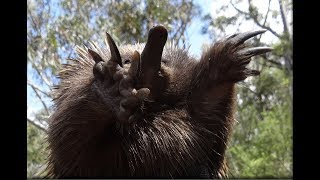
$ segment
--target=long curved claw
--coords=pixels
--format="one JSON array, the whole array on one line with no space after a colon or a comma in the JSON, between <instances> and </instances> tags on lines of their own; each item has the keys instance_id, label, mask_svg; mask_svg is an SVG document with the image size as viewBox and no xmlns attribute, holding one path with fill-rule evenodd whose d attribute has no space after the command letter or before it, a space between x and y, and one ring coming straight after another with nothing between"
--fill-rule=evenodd
<instances>
[{"instance_id":1,"label":"long curved claw","mask_svg":"<svg viewBox=\"0 0 320 180\"><path fill-rule=\"evenodd\" d=\"M114 80L117 81L123 78L124 71L120 66L119 64L113 61L110 60L106 63L105 64L106 68L108 69L109 73L110 76L113 77Z\"/></svg>"},{"instance_id":2,"label":"long curved claw","mask_svg":"<svg viewBox=\"0 0 320 180\"><path fill-rule=\"evenodd\" d=\"M90 49L88 49L88 51L92 58L95 62L96 63L101 62L99 61L103 61L103 60L99 54L94 51Z\"/></svg>"},{"instance_id":3,"label":"long curved claw","mask_svg":"<svg viewBox=\"0 0 320 180\"><path fill-rule=\"evenodd\" d=\"M114 41L110 35L108 35L110 34L106 32L106 35L107 39L106 39L110 49L111 54L111 58L110 61L113 61L120 65L122 67L123 67L121 57L118 49Z\"/></svg>"},{"instance_id":4,"label":"long curved claw","mask_svg":"<svg viewBox=\"0 0 320 180\"><path fill-rule=\"evenodd\" d=\"M226 41L227 41L239 35L241 33L237 33L233 34L228 37L227 37Z\"/></svg>"},{"instance_id":5,"label":"long curved claw","mask_svg":"<svg viewBox=\"0 0 320 180\"><path fill-rule=\"evenodd\" d=\"M99 54L94 51L90 49L88 49L88 52L92 58L95 62L95 64L93 68L93 72L94 76L99 78L102 79L107 75L106 69L104 67L105 62L104 61Z\"/></svg>"},{"instance_id":6,"label":"long curved claw","mask_svg":"<svg viewBox=\"0 0 320 180\"><path fill-rule=\"evenodd\" d=\"M243 56L246 58L250 58L250 57L263 54L269 52L273 50L273 48L269 47L252 47L254 48L250 48L242 50L238 52L238 55Z\"/></svg>"},{"instance_id":7,"label":"long curved claw","mask_svg":"<svg viewBox=\"0 0 320 180\"><path fill-rule=\"evenodd\" d=\"M140 72L140 56L139 52L135 51L132 57L131 65L129 71L129 75L132 77L136 77Z\"/></svg>"},{"instance_id":8,"label":"long curved claw","mask_svg":"<svg viewBox=\"0 0 320 180\"><path fill-rule=\"evenodd\" d=\"M247 40L259 34L261 34L267 31L266 29L262 29L262 30L253 31L237 34L236 36L232 36L229 38L228 38L230 42L236 46L237 46L243 43Z\"/></svg>"}]
</instances>

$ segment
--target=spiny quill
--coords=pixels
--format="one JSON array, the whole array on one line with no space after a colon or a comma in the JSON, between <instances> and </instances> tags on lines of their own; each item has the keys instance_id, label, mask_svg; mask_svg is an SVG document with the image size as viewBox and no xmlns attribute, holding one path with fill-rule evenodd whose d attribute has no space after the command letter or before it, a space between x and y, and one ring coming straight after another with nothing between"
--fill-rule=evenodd
<instances>
[{"instance_id":1,"label":"spiny quill","mask_svg":"<svg viewBox=\"0 0 320 180\"><path fill-rule=\"evenodd\" d=\"M61 82L55 90L55 111L49 121L48 139L50 152L48 163L48 177L55 178L97 178L120 177L150 177L173 178L187 177L200 178L226 178L225 152L234 121L235 103L236 95L235 84L251 76L259 75L259 71L246 68L253 56L259 55L271 51L270 47L260 47L248 48L245 41L266 31L264 30L236 34L214 44L204 52L199 60L189 56L187 50L170 45L165 46L168 34L167 30L162 26L155 26L149 32L146 44L122 45L118 48L110 35L106 34L106 42L109 48L100 48L92 42L88 48L77 47L78 58L68 64L64 65L60 74Z\"/></svg>"}]
</instances>

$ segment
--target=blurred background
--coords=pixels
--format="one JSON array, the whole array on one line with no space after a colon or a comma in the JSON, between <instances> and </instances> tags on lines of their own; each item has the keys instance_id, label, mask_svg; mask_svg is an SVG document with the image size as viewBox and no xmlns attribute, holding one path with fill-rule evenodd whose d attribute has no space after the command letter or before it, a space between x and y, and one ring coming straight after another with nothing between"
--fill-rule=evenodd
<instances>
[{"instance_id":1,"label":"blurred background","mask_svg":"<svg viewBox=\"0 0 320 180\"><path fill-rule=\"evenodd\" d=\"M263 56L255 57L249 66L262 72L260 76L247 79L243 82L238 84L238 105L237 120L227 154L231 178L292 178L292 27L292 2L288 0L169 0L56 0L27 0L27 66L27 123L27 174L29 178L42 175L38 173L44 168L47 154L45 138L46 138L47 120L52 112L52 97L51 93L52 86L60 82L55 76L61 65L70 57L75 57L74 46L86 44L90 41L95 41L102 45L107 30L117 43L128 43L145 42L149 28L156 24L161 24L168 28L169 35L168 39L174 39L180 48L189 48L190 55L200 57L203 48L228 35L235 33L267 28L267 32L248 41L256 46L270 46L274 48L273 52Z\"/></svg>"}]
</instances>

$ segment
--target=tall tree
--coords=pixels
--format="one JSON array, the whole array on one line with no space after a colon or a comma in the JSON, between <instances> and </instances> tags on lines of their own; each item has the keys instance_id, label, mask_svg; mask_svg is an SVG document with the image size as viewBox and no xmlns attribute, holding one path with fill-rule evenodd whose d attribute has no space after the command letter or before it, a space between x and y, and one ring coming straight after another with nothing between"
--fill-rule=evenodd
<instances>
[{"instance_id":1,"label":"tall tree","mask_svg":"<svg viewBox=\"0 0 320 180\"><path fill-rule=\"evenodd\" d=\"M256 57L251 65L262 72L258 78L248 78L245 83L239 84L237 123L234 132L233 138L228 151L229 165L231 168L230 174L234 177L292 177L292 126L291 122L292 116L292 66L293 62L292 55L292 3L285 0L261 0L257 1L231 0L216 8L218 10L211 15L207 14L204 18L206 24L202 29L203 33L209 33L213 39L218 39L229 34L231 29L237 29L242 31L263 28L269 31L260 37L254 38L252 43L259 45L264 45L273 47L274 51L263 56Z\"/></svg>"}]
</instances>

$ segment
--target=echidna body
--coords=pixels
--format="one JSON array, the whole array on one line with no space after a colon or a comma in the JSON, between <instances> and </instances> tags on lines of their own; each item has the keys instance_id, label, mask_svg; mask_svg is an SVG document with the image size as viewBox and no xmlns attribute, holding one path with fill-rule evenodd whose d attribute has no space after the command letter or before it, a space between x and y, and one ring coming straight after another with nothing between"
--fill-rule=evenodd
<instances>
[{"instance_id":1,"label":"echidna body","mask_svg":"<svg viewBox=\"0 0 320 180\"><path fill-rule=\"evenodd\" d=\"M167 38L167 30L162 26L156 26L149 31L147 44L124 45L117 47L109 34L107 36L108 49L100 48L93 44L89 49L79 47L77 51L79 57L63 67L60 73L61 82L55 93L55 113L50 117L48 137L50 153L48 164L49 177L64 178L148 177L174 178L183 177L192 177L219 178L226 176L225 151L234 121L235 99L235 83L243 80L250 75L258 75L258 71L245 68L252 56L268 52L270 48L266 47L248 48L244 45L244 41L265 31L263 30L234 35L222 41L216 43L203 53L200 60L190 57L187 51L171 45L165 46Z\"/></svg>"}]
</instances>

